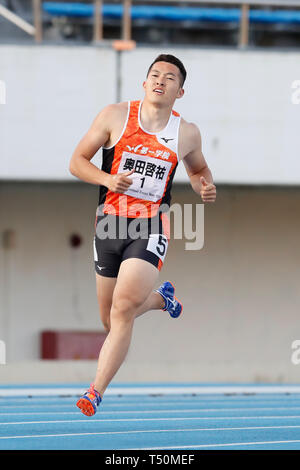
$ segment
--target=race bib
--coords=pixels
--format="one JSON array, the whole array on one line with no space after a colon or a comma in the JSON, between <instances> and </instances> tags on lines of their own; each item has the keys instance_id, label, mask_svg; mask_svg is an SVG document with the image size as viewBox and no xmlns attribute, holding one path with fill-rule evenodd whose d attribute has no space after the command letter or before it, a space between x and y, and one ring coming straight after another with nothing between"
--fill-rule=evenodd
<instances>
[{"instance_id":1,"label":"race bib","mask_svg":"<svg viewBox=\"0 0 300 470\"><path fill-rule=\"evenodd\" d=\"M172 165L172 163L155 158L143 155L138 155L128 152L123 152L120 164L118 169L118 173L123 173L133 169L136 171L129 177L134 181L129 188L124 194L130 196L140 199L148 200L156 203L163 195L168 175Z\"/></svg>"},{"instance_id":2,"label":"race bib","mask_svg":"<svg viewBox=\"0 0 300 470\"><path fill-rule=\"evenodd\" d=\"M150 234L146 250L150 251L160 258L160 259L163 263L167 250L168 246L168 241L167 237L161 234Z\"/></svg>"}]
</instances>

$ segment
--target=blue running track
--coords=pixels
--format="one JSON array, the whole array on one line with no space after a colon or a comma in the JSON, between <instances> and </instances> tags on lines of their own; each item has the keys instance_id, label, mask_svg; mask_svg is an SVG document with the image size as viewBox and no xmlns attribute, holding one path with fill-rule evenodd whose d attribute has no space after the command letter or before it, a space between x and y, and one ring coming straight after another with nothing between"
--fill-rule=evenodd
<instances>
[{"instance_id":1,"label":"blue running track","mask_svg":"<svg viewBox=\"0 0 300 470\"><path fill-rule=\"evenodd\" d=\"M300 386L240 385L228 385L176 384L172 385L154 384L111 385L107 391L96 415L90 418L83 416L75 405L78 396L87 389L87 384L80 385L19 386L14 387L0 386L0 450L119 450L123 449L146 450L172 449L177 450L247 450L300 450Z\"/></svg>"}]
</instances>

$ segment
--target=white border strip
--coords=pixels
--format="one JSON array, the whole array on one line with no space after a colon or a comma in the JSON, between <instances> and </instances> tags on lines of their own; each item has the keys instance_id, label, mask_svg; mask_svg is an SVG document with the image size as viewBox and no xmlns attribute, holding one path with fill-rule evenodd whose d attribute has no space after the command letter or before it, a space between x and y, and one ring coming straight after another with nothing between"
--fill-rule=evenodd
<instances>
[{"instance_id":1,"label":"white border strip","mask_svg":"<svg viewBox=\"0 0 300 470\"><path fill-rule=\"evenodd\" d=\"M127 395L168 395L213 394L217 395L224 394L273 394L300 393L300 385L284 385L240 386L204 386L184 386L180 387L176 386L164 386L116 387L108 388L105 394L106 396ZM52 387L48 388L31 386L33 387L15 388L0 388L0 397L14 397L21 396L25 397L48 396L80 396L86 391L84 388L74 387Z\"/></svg>"}]
</instances>

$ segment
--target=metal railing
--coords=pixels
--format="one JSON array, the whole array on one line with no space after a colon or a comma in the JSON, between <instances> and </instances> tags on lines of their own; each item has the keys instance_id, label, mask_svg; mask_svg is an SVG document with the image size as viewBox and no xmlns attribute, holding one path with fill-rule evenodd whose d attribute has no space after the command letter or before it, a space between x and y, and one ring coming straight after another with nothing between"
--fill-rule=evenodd
<instances>
[{"instance_id":1,"label":"metal railing","mask_svg":"<svg viewBox=\"0 0 300 470\"><path fill-rule=\"evenodd\" d=\"M33 11L34 25L32 25L20 17L4 6L0 5L0 16L2 16L6 19L14 24L28 34L35 37L35 39L37 42L41 41L42 37L41 9L41 0L32 0L32 7Z\"/></svg>"},{"instance_id":2,"label":"metal railing","mask_svg":"<svg viewBox=\"0 0 300 470\"><path fill-rule=\"evenodd\" d=\"M265 6L291 8L292 7L300 8L300 0L208 0L120 0L116 3L123 3L122 27L121 40L130 43L132 35L131 16L131 5L139 3L144 4L151 3L172 4L177 3L181 6L186 3L186 5L207 4L228 6L237 5L241 10L239 29L239 46L243 48L247 46L249 41L249 10L251 6ZM8 9L0 5L0 14L26 32L34 37L36 42L40 43L43 37L42 16L41 12L43 0L32 0L32 7L33 11L34 25L30 24L17 15L13 13ZM102 9L105 2L102 0L94 0L89 3L94 3L93 34L93 41L98 42L103 41L103 18Z\"/></svg>"}]
</instances>

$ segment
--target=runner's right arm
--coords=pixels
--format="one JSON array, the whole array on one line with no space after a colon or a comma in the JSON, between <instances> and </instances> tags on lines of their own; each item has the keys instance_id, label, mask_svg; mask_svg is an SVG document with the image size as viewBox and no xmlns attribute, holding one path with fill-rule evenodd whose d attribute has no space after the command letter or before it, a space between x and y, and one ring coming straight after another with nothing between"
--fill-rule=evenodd
<instances>
[{"instance_id":1,"label":"runner's right arm","mask_svg":"<svg viewBox=\"0 0 300 470\"><path fill-rule=\"evenodd\" d=\"M109 105L102 110L96 117L88 131L80 141L73 153L69 166L70 173L85 182L92 184L105 186L112 191L121 193L125 192L132 183L132 180L128 176L134 172L132 171L116 175L112 175L105 172L100 169L90 161L101 147L110 139L112 117L116 112L116 105Z\"/></svg>"}]
</instances>

